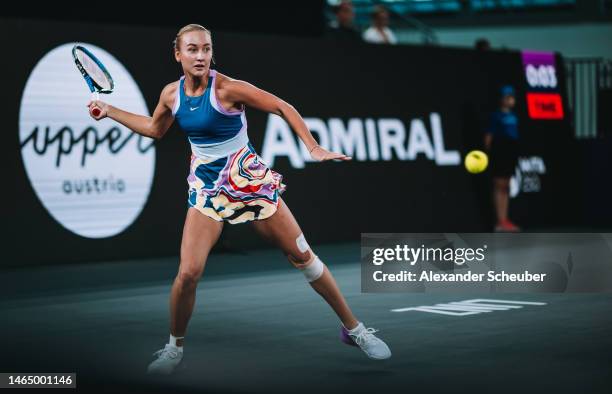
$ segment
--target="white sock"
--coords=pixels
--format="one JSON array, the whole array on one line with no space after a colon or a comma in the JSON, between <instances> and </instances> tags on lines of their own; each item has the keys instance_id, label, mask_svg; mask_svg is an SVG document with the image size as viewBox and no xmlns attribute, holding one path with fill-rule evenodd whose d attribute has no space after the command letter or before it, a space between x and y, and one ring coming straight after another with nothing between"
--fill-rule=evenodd
<instances>
[{"instance_id":1,"label":"white sock","mask_svg":"<svg viewBox=\"0 0 612 394\"><path fill-rule=\"evenodd\" d=\"M171 334L170 335L169 344L173 345L173 346L177 347L182 350L182 344L181 346L177 346L177 339L184 339L184 337L176 337Z\"/></svg>"},{"instance_id":2,"label":"white sock","mask_svg":"<svg viewBox=\"0 0 612 394\"><path fill-rule=\"evenodd\" d=\"M349 330L348 328L347 331L352 334L354 334L360 331L361 329L361 325L362 323L358 321L357 324L358 325L354 328Z\"/></svg>"}]
</instances>

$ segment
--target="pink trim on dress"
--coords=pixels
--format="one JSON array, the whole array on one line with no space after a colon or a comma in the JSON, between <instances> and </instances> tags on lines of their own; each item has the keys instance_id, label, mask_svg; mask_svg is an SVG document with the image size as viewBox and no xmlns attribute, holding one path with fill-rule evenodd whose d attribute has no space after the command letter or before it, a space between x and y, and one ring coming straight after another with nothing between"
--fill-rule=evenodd
<instances>
[{"instance_id":1,"label":"pink trim on dress","mask_svg":"<svg viewBox=\"0 0 612 394\"><path fill-rule=\"evenodd\" d=\"M213 78L212 82L211 93L211 105L218 111L226 115L239 115L244 113L244 109L239 111L229 111L224 108L217 97L216 92L216 77L217 73L216 70L211 69L209 72Z\"/></svg>"}]
</instances>

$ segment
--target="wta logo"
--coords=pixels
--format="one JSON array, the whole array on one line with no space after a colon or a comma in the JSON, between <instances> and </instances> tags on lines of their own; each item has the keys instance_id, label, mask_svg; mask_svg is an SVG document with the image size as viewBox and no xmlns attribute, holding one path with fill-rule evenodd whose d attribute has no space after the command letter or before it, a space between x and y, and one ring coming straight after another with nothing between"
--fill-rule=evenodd
<instances>
[{"instance_id":1,"label":"wta logo","mask_svg":"<svg viewBox=\"0 0 612 394\"><path fill-rule=\"evenodd\" d=\"M520 193L536 193L541 191L542 185L542 177L547 173L545 163L543 158L538 156L533 156L529 157L520 157L515 168L515 174L510 178L509 193L510 197L513 198L517 197Z\"/></svg>"},{"instance_id":2,"label":"wta logo","mask_svg":"<svg viewBox=\"0 0 612 394\"><path fill-rule=\"evenodd\" d=\"M67 229L81 236L91 238L104 238L119 234L135 221L146 203L151 188L155 167L155 148L151 139L140 136L109 118L97 122L89 117L86 105L90 98L90 93L82 77L74 65L71 52L73 42L55 48L46 54L33 69L27 81L22 97L19 118L19 131L21 154L26 172L37 197L52 217ZM103 100L128 111L141 114L149 114L144 98L132 76L118 60L106 51L91 44L85 44L105 65L115 80L116 88L112 95L102 97Z\"/></svg>"}]
</instances>

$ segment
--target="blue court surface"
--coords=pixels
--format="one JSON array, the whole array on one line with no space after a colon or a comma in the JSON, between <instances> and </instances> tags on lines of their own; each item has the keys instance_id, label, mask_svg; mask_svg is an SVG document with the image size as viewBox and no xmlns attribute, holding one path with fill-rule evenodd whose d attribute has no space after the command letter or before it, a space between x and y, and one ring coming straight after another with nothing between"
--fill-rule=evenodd
<instances>
[{"instance_id":1,"label":"blue court surface","mask_svg":"<svg viewBox=\"0 0 612 394\"><path fill-rule=\"evenodd\" d=\"M196 306L187 334L183 363L173 377L154 377L144 374L153 353L167 342L169 290L179 262L174 258L19 269L1 272L2 294L0 304L5 351L0 370L6 372L77 372L77 392L166 393L356 393L425 393L461 391L506 392L604 393L612 381L612 296L608 294L382 294L360 293L359 244L335 244L316 247L317 254L327 263L358 318L377 330L394 352L391 360L370 361L360 350L339 342L339 322L328 306L276 249L212 254L198 288ZM496 299L497 304L514 306L461 316L415 310L391 312L395 309L432 306L476 299Z\"/></svg>"}]
</instances>

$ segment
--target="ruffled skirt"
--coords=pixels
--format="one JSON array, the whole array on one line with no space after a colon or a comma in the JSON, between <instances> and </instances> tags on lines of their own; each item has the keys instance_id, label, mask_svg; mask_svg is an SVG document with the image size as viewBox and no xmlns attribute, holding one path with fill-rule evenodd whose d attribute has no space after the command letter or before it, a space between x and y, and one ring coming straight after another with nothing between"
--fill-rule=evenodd
<instances>
[{"instance_id":1,"label":"ruffled skirt","mask_svg":"<svg viewBox=\"0 0 612 394\"><path fill-rule=\"evenodd\" d=\"M226 221L233 224L268 218L276 212L278 206L280 193L285 190L285 186L282 182L282 175L270 169L255 151L249 142L245 147L225 157L208 157L202 158L192 155L189 175L187 179L189 184L188 199L189 206L197 209L208 217L218 221Z\"/></svg>"}]
</instances>

